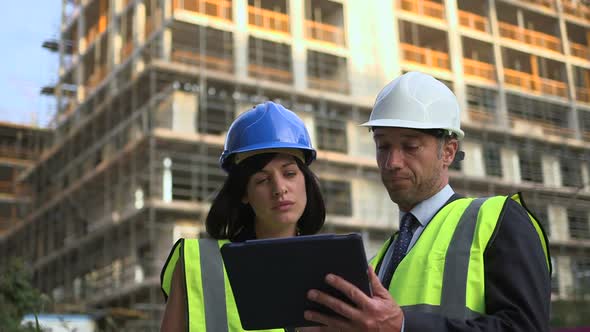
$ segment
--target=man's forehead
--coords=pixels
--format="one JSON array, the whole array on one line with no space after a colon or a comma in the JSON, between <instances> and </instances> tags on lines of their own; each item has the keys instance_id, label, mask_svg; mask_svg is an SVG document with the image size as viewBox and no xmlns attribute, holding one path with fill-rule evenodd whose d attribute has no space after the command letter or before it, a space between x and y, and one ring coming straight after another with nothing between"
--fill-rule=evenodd
<instances>
[{"instance_id":1,"label":"man's forehead","mask_svg":"<svg viewBox=\"0 0 590 332\"><path fill-rule=\"evenodd\" d=\"M397 138L417 138L425 136L427 134L415 129L408 128L394 127L373 127L373 137L376 138L394 137Z\"/></svg>"}]
</instances>

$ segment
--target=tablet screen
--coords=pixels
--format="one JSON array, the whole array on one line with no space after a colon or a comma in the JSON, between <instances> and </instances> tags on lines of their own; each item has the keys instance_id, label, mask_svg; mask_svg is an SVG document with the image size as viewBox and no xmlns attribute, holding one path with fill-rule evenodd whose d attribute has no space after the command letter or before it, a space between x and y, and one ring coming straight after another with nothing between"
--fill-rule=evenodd
<instances>
[{"instance_id":1,"label":"tablet screen","mask_svg":"<svg viewBox=\"0 0 590 332\"><path fill-rule=\"evenodd\" d=\"M357 233L343 235L325 234L274 239L254 240L238 243L229 243L220 248L229 281L231 285L243 328L247 330L311 326L319 324L307 321L303 317L304 311L309 309L336 315L331 310L306 299L308 289L318 289L350 303L347 297L326 284L324 280L326 274L331 273L337 274L355 285L368 295L371 295L367 271L368 266L361 236Z\"/></svg>"}]
</instances>

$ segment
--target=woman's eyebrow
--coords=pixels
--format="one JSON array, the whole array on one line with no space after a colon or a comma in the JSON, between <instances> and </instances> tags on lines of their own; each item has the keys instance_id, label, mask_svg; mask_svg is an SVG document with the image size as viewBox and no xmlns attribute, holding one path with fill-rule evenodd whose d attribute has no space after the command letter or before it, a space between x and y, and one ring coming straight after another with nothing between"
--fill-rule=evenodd
<instances>
[{"instance_id":1,"label":"woman's eyebrow","mask_svg":"<svg viewBox=\"0 0 590 332\"><path fill-rule=\"evenodd\" d=\"M282 168L284 168L292 165L296 163L293 161L287 161L289 162L285 162L282 166Z\"/></svg>"}]
</instances>

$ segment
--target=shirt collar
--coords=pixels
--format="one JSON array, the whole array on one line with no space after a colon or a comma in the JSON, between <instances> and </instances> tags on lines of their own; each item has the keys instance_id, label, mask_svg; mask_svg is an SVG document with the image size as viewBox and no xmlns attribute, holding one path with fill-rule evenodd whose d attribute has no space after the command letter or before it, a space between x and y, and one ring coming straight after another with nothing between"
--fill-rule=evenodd
<instances>
[{"instance_id":1,"label":"shirt collar","mask_svg":"<svg viewBox=\"0 0 590 332\"><path fill-rule=\"evenodd\" d=\"M446 186L442 188L439 192L427 199L421 202L414 207L408 212L411 212L419 222L421 227L425 227L430 221L435 214L451 197L455 193L448 183ZM400 223L406 212L400 211Z\"/></svg>"}]
</instances>

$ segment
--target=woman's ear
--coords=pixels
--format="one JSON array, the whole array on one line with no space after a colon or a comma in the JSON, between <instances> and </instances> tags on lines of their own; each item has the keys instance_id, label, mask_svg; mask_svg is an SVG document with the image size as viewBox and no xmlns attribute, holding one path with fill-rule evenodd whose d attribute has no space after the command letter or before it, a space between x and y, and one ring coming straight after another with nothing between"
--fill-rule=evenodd
<instances>
[{"instance_id":1,"label":"woman's ear","mask_svg":"<svg viewBox=\"0 0 590 332\"><path fill-rule=\"evenodd\" d=\"M244 205L249 204L249 201L246 194L242 197L241 201Z\"/></svg>"}]
</instances>

